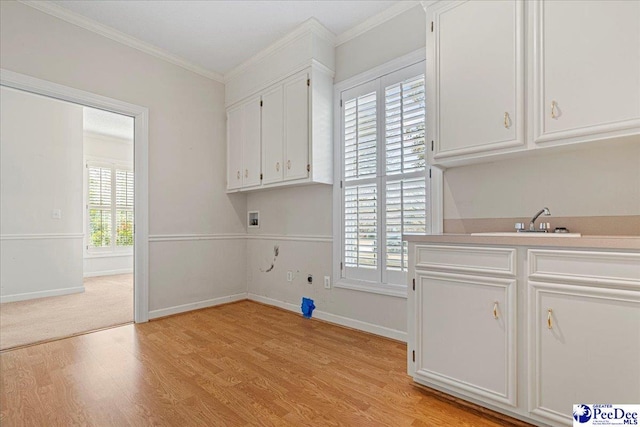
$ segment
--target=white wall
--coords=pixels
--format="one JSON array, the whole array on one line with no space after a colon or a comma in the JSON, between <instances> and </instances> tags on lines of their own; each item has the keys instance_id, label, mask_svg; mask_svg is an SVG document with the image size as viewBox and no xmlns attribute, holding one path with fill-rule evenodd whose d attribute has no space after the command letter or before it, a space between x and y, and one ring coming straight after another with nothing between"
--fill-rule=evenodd
<instances>
[{"instance_id":1,"label":"white wall","mask_svg":"<svg viewBox=\"0 0 640 427\"><path fill-rule=\"evenodd\" d=\"M85 161L103 161L133 168L134 153L132 140L85 132L83 140L84 156ZM84 277L92 277L133 272L133 253L101 254L90 253L86 250L87 240L84 244L83 271ZM87 203L87 178L85 173L83 197L85 207ZM88 235L87 224L87 213L85 208L84 215L84 223L85 239Z\"/></svg>"},{"instance_id":2,"label":"white wall","mask_svg":"<svg viewBox=\"0 0 640 427\"><path fill-rule=\"evenodd\" d=\"M0 226L2 239L0 255L1 301L7 302L83 291L82 276L82 187L82 108L72 104L3 87L0 90ZM60 220L52 218L52 210L61 210Z\"/></svg>"},{"instance_id":3,"label":"white wall","mask_svg":"<svg viewBox=\"0 0 640 427\"><path fill-rule=\"evenodd\" d=\"M20 3L2 1L0 5L0 59L2 68L149 108L149 158L150 308L152 317L175 307L187 309L199 303L246 291L245 257L227 255L242 253L245 246L245 239L214 240L215 235L245 232L246 201L244 196L226 196L225 191L225 130L224 85L46 14ZM188 281L177 278L172 272L183 270L190 266ZM207 239L205 244L197 240L175 240L186 235ZM209 266L218 266L226 272L221 274Z\"/></svg>"},{"instance_id":4,"label":"white wall","mask_svg":"<svg viewBox=\"0 0 640 427\"><path fill-rule=\"evenodd\" d=\"M548 207L554 217L609 216L627 216L640 215L640 141L628 143L611 143L564 152L550 152L542 155L450 169L445 171L444 198L445 219L529 217L544 206Z\"/></svg>"},{"instance_id":5,"label":"white wall","mask_svg":"<svg viewBox=\"0 0 640 427\"><path fill-rule=\"evenodd\" d=\"M315 185L302 187L251 193L247 196L247 210L260 210L260 229L249 229L247 271L249 291L253 298L266 297L270 303L279 303L287 308L299 310L302 295L313 298L316 306L315 316L393 337L403 339L406 331L406 299L337 288L324 290L323 277L332 275L332 199L332 187L327 185ZM422 6L417 6L336 48L336 70L335 82L341 81L425 46L426 19ZM274 244L280 245L280 253L273 271L269 273L260 272L272 257ZM300 271L294 282L286 282L286 270ZM283 240L291 236L311 236L307 241ZM314 275L314 282L311 286L306 283L306 276L309 272ZM324 236L323 241L317 241L316 236Z\"/></svg>"}]
</instances>

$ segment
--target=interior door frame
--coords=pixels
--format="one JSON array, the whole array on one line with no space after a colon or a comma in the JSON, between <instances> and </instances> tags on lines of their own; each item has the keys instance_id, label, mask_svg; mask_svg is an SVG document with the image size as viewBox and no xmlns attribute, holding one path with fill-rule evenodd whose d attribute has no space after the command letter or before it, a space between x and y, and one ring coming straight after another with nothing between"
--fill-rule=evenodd
<instances>
[{"instance_id":1,"label":"interior door frame","mask_svg":"<svg viewBox=\"0 0 640 427\"><path fill-rule=\"evenodd\" d=\"M134 215L134 321L138 323L147 322L149 318L149 247L148 243L149 229L148 186L148 108L106 97L0 68L0 85L28 92L128 116L134 118L134 178L135 182Z\"/></svg>"}]
</instances>

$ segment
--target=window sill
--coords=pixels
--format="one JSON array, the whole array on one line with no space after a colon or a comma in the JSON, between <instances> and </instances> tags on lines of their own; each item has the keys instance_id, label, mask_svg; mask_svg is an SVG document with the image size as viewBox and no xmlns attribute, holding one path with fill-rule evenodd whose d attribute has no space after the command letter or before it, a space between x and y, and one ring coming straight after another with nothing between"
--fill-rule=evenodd
<instances>
[{"instance_id":1,"label":"window sill","mask_svg":"<svg viewBox=\"0 0 640 427\"><path fill-rule=\"evenodd\" d=\"M337 288L353 290L389 296L407 299L407 285L399 285L378 283L370 282L341 279L335 282L334 287Z\"/></svg>"},{"instance_id":2,"label":"window sill","mask_svg":"<svg viewBox=\"0 0 640 427\"><path fill-rule=\"evenodd\" d=\"M91 258L100 258L121 257L126 257L133 256L133 251L129 251L127 252L116 252L94 253L89 253L85 254L84 258L86 259Z\"/></svg>"}]
</instances>

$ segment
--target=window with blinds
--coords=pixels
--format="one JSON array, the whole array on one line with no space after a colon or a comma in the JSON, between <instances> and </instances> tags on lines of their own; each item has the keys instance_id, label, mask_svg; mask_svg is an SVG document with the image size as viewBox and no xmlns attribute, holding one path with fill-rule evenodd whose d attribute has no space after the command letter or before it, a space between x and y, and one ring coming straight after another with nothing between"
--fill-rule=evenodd
<instances>
[{"instance_id":1,"label":"window with blinds","mask_svg":"<svg viewBox=\"0 0 640 427\"><path fill-rule=\"evenodd\" d=\"M342 179L340 184L342 192L342 250L341 277L349 280L402 285L406 284L407 256L407 244L402 239L402 234L426 234L428 230L428 180L426 176L425 143L425 91L424 62L423 62L342 92Z\"/></svg>"},{"instance_id":2,"label":"window with blinds","mask_svg":"<svg viewBox=\"0 0 640 427\"><path fill-rule=\"evenodd\" d=\"M88 229L87 250L97 250L102 252L113 250L117 247L133 247L134 201L134 175L132 171L123 169L110 165L102 165L87 163L87 209Z\"/></svg>"}]
</instances>

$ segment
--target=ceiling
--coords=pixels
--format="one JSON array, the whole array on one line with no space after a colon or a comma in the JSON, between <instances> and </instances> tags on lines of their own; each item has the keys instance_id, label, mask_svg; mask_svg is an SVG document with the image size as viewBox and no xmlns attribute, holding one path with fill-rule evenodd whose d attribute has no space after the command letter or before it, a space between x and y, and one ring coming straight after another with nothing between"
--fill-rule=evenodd
<instances>
[{"instance_id":1,"label":"ceiling","mask_svg":"<svg viewBox=\"0 0 640 427\"><path fill-rule=\"evenodd\" d=\"M215 1L171 0L167 1L149 0L142 1L82 0L55 0L54 4L154 46L211 72L223 75L288 33L308 19L314 17L334 34L339 35L392 7L415 5L416 1L353 1L315 0L271 1L235 0Z\"/></svg>"},{"instance_id":2,"label":"ceiling","mask_svg":"<svg viewBox=\"0 0 640 427\"><path fill-rule=\"evenodd\" d=\"M133 141L134 131L134 118L106 111L88 107L83 107L83 128L84 132L131 141Z\"/></svg>"}]
</instances>

